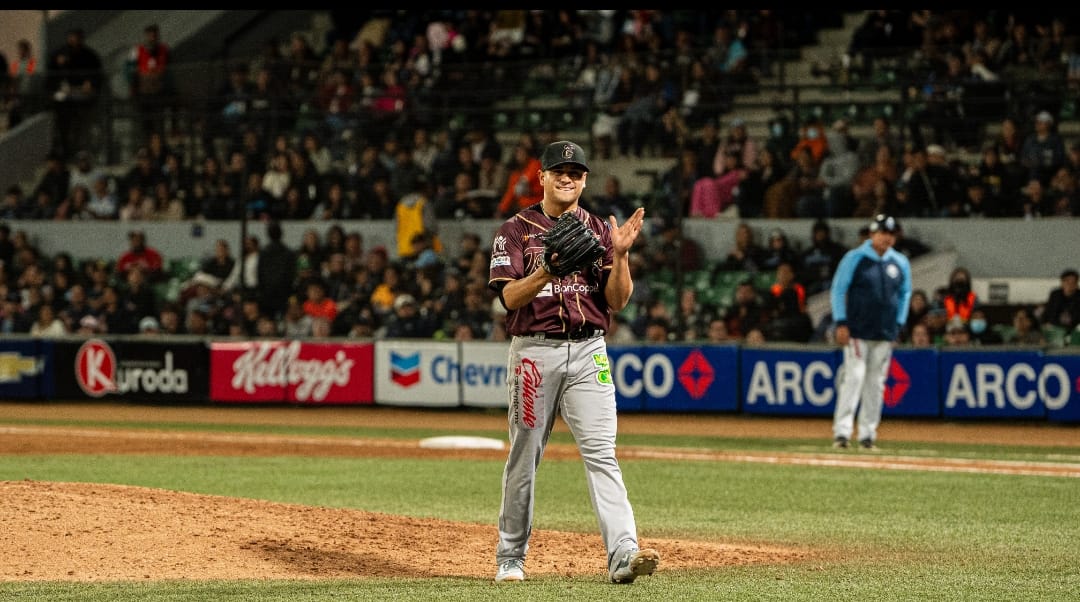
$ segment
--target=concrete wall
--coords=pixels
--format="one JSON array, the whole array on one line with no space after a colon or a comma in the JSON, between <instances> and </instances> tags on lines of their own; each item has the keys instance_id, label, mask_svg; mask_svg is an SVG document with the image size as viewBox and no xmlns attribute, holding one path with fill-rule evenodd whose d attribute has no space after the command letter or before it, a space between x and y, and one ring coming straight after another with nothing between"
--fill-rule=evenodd
<instances>
[{"instance_id":1,"label":"concrete wall","mask_svg":"<svg viewBox=\"0 0 1080 602\"><path fill-rule=\"evenodd\" d=\"M938 251L955 251L956 265L966 266L976 278L1056 278L1065 267L1080 267L1080 219L1013 220L911 220L901 222L909 236L920 239ZM209 252L215 239L224 237L239 249L241 222L206 222L201 236L193 235L193 222L142 222L137 224L113 222L52 222L10 221L13 230L25 230L46 254L68 251L75 257L116 257L127 247L126 232L134 227L146 230L149 241L169 257L199 257ZM710 259L721 259L732 245L736 220L689 219L684 222L687 235L701 243ZM444 221L439 228L447 253L456 253L461 235L466 230L478 233L487 241L500 223L494 220ZM773 228L781 228L797 246L806 247L811 232L812 220L748 220L762 242ZM393 222L340 221L347 231L356 229L363 234L366 246L385 245L393 257L396 244ZM324 234L331 223L304 221L283 223L286 243L297 246L304 231L312 228ZM833 220L834 238L850 247L857 242L862 220ZM265 241L265 225L251 222L250 231ZM643 235L648 236L656 224L650 223Z\"/></svg>"}]
</instances>

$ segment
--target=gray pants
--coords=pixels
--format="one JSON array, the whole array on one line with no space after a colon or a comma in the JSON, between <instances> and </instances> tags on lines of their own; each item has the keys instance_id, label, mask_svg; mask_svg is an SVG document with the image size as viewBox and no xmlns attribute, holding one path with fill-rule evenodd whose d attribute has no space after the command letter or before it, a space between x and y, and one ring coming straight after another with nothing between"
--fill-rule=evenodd
<instances>
[{"instance_id":1,"label":"gray pants","mask_svg":"<svg viewBox=\"0 0 1080 602\"><path fill-rule=\"evenodd\" d=\"M625 551L638 548L635 520L615 454L617 423L615 393L604 339L601 335L582 341L547 340L517 336L511 340L508 369L509 407L508 411L510 448L502 479L502 500L499 518L499 540L496 552L496 562L526 557L533 519L536 473L556 418L560 414L572 433L584 462L588 489L606 550L609 571Z\"/></svg>"},{"instance_id":2,"label":"gray pants","mask_svg":"<svg viewBox=\"0 0 1080 602\"><path fill-rule=\"evenodd\" d=\"M888 341L877 341L852 338L844 348L844 359L836 383L837 399L834 413L833 436L851 439L855 425L856 408L858 413L858 436L860 440L865 439L876 441L883 408L883 396L892 354L892 343Z\"/></svg>"}]
</instances>

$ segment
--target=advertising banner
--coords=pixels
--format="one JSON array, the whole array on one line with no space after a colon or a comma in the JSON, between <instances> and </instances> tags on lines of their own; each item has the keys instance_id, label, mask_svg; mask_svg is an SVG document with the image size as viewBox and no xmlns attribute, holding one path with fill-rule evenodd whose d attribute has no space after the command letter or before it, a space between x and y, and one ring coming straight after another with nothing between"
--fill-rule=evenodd
<instances>
[{"instance_id":1,"label":"advertising banner","mask_svg":"<svg viewBox=\"0 0 1080 602\"><path fill-rule=\"evenodd\" d=\"M136 401L171 402L205 401L207 395L207 350L205 342L193 339L188 341L159 338L151 340L137 340L133 337L117 337L108 339L58 339L52 342L55 365L55 396L60 399L120 398Z\"/></svg>"},{"instance_id":2,"label":"advertising banner","mask_svg":"<svg viewBox=\"0 0 1080 602\"><path fill-rule=\"evenodd\" d=\"M474 407L508 408L507 373L509 343L490 341L468 341L459 343L459 378L461 385L461 398L464 405Z\"/></svg>"},{"instance_id":3,"label":"advertising banner","mask_svg":"<svg viewBox=\"0 0 1080 602\"><path fill-rule=\"evenodd\" d=\"M371 404L374 400L371 370L373 343L304 342L294 341L279 341L213 342L210 347L210 397L213 401L259 403L282 402L304 404Z\"/></svg>"},{"instance_id":4,"label":"advertising banner","mask_svg":"<svg viewBox=\"0 0 1080 602\"><path fill-rule=\"evenodd\" d=\"M664 345L660 346L612 346L607 348L617 395L617 407L619 411L684 412L704 411L717 412L735 412L738 407L738 347L734 345Z\"/></svg>"},{"instance_id":5,"label":"advertising banner","mask_svg":"<svg viewBox=\"0 0 1080 602\"><path fill-rule=\"evenodd\" d=\"M936 349L895 348L893 353L887 377L882 416L927 417L937 417L941 414L938 381L938 354Z\"/></svg>"},{"instance_id":6,"label":"advertising banner","mask_svg":"<svg viewBox=\"0 0 1080 602\"><path fill-rule=\"evenodd\" d=\"M1051 379L1046 379L1047 387L1045 394L1044 403L1047 408L1047 417L1050 421L1063 422L1080 422L1080 349L1073 347L1049 352L1044 355L1044 373L1053 372L1059 374L1059 378L1055 380L1060 384L1072 384L1063 390L1049 389Z\"/></svg>"},{"instance_id":7,"label":"advertising banner","mask_svg":"<svg viewBox=\"0 0 1080 602\"><path fill-rule=\"evenodd\" d=\"M52 348L44 349L42 343L35 339L6 339L0 339L0 399L35 399L43 396L41 389L43 382L52 382L52 371L49 356Z\"/></svg>"},{"instance_id":8,"label":"advertising banner","mask_svg":"<svg viewBox=\"0 0 1080 602\"><path fill-rule=\"evenodd\" d=\"M460 367L461 363L457 342L422 339L410 341L396 340L391 341L381 340L375 343L375 397L378 404L431 407L454 407L460 405L461 399ZM493 382L497 382L497 376L489 373L487 377Z\"/></svg>"},{"instance_id":9,"label":"advertising banner","mask_svg":"<svg viewBox=\"0 0 1080 602\"><path fill-rule=\"evenodd\" d=\"M1045 363L1041 350L956 350L942 349L939 354L940 385L943 415L948 418L1045 418L1048 404L1056 406L1068 399L1071 388L1067 371L1058 363Z\"/></svg>"},{"instance_id":10,"label":"advertising banner","mask_svg":"<svg viewBox=\"0 0 1080 602\"><path fill-rule=\"evenodd\" d=\"M745 347L741 349L740 386L743 413L752 414L787 415L832 415L835 403L834 379L842 359L842 352L838 348L826 347L790 347L766 346L762 347Z\"/></svg>"}]
</instances>

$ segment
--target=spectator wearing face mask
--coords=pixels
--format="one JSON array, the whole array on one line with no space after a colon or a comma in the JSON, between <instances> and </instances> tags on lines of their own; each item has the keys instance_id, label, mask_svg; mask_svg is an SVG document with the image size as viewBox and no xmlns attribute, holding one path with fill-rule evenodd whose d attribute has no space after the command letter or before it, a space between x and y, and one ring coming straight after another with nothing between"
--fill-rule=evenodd
<instances>
[{"instance_id":1,"label":"spectator wearing face mask","mask_svg":"<svg viewBox=\"0 0 1080 602\"><path fill-rule=\"evenodd\" d=\"M1003 343L1003 339L999 333L989 324L988 318L984 310L980 308L974 308L971 313L971 317L968 324L970 331L971 342L976 345L995 345Z\"/></svg>"},{"instance_id":2,"label":"spectator wearing face mask","mask_svg":"<svg viewBox=\"0 0 1080 602\"><path fill-rule=\"evenodd\" d=\"M965 267L956 267L951 273L948 287L941 291L939 306L944 310L947 323L957 319L966 324L970 321L974 310L980 302L971 287L971 274Z\"/></svg>"},{"instance_id":3,"label":"spectator wearing face mask","mask_svg":"<svg viewBox=\"0 0 1080 602\"><path fill-rule=\"evenodd\" d=\"M815 165L820 165L828 149L828 142L824 135L825 129L824 124L819 120L806 123L800 130L800 137L791 151L789 156L792 161L795 161L804 148L809 149Z\"/></svg>"}]
</instances>

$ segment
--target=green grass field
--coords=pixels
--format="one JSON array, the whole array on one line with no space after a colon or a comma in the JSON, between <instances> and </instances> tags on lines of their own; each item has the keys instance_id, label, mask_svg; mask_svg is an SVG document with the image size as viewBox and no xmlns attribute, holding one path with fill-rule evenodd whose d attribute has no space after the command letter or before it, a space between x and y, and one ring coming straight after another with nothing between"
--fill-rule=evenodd
<instances>
[{"instance_id":1,"label":"green grass field","mask_svg":"<svg viewBox=\"0 0 1080 602\"><path fill-rule=\"evenodd\" d=\"M610 585L601 573L572 578L542 576L517 585L496 585L489 579L368 579L295 582L291 581L104 583L0 582L0 600L84 601L129 600L244 600L277 601L326 600L910 600L1080 600L1080 478L910 471L749 463L623 459L622 464L642 538L661 537L792 547L820 552L812 562L782 565L755 565L703 571L660 571L630 586ZM0 455L0 480L40 480L115 483L257 499L494 524L497 517L502 461L433 459L94 455ZM546 460L539 472L535 528L592 533L596 529L579 460ZM1074 448L1008 447L895 442L886 454L1080 463L1080 435ZM620 437L620 444L730 450L823 451L820 439L745 439L635 435ZM255 427L240 425L143 425L139 427L230 431L415 438L437 434L427 430ZM557 433L552 442L570 442L566 435Z\"/></svg>"}]
</instances>

